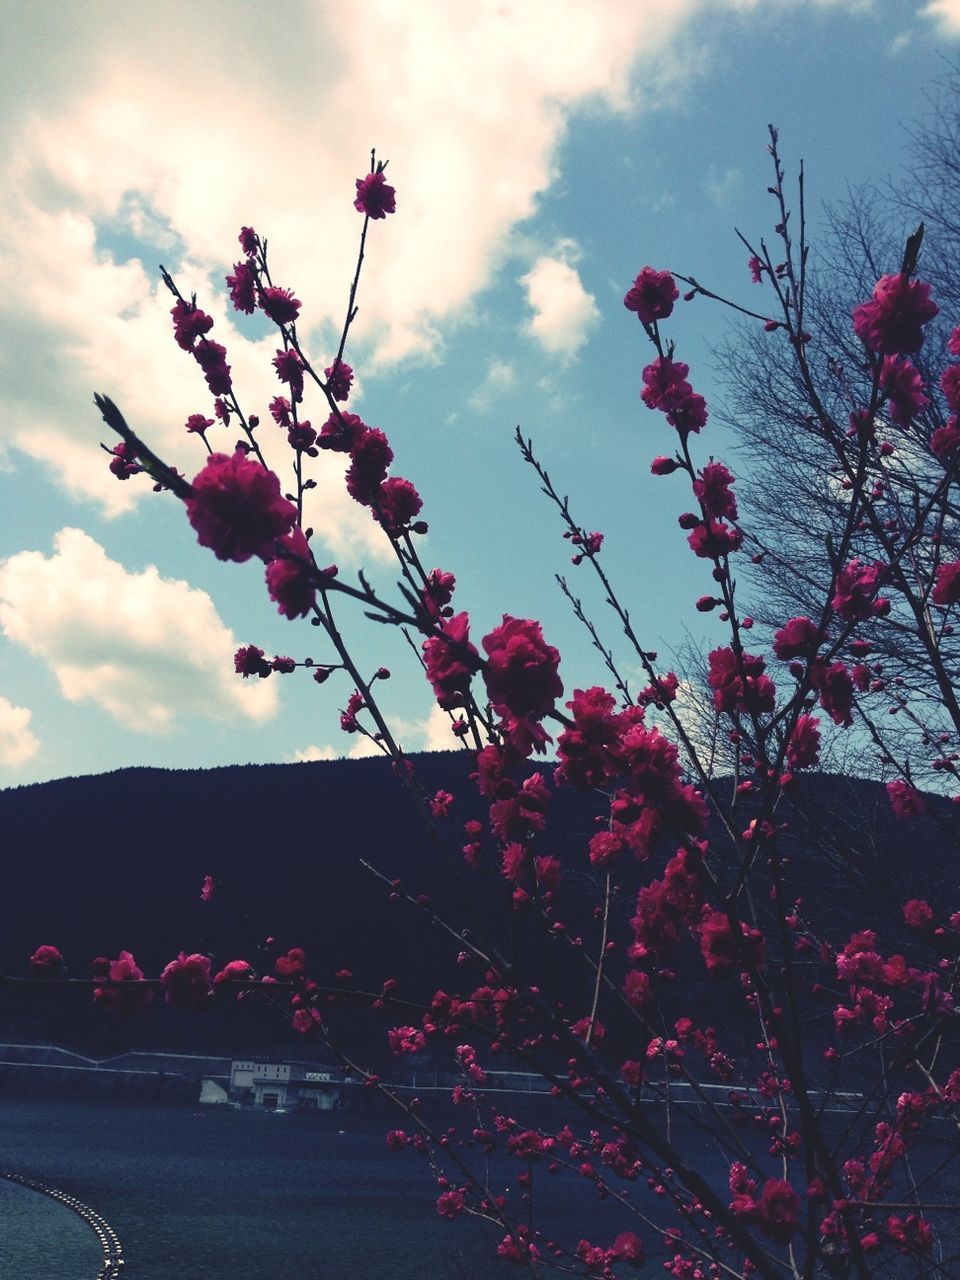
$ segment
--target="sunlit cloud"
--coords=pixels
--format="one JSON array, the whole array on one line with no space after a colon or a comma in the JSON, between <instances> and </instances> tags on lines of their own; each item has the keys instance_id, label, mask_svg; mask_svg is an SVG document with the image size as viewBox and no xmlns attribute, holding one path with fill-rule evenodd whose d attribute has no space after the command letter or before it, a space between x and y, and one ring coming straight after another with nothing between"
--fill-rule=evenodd
<instances>
[{"instance_id":1,"label":"sunlit cloud","mask_svg":"<svg viewBox=\"0 0 960 1280\"><path fill-rule=\"evenodd\" d=\"M126 728L143 733L164 733L179 727L189 716L250 726L263 723L276 713L278 700L274 682L241 680L234 672L232 659L238 642L219 617L208 595L184 582L162 578L153 565L134 573L110 558L94 539L78 529L65 528L56 535L53 555L25 550L0 563L0 628L8 639L45 662L54 674L67 701L94 703Z\"/></svg>"},{"instance_id":2,"label":"sunlit cloud","mask_svg":"<svg viewBox=\"0 0 960 1280\"><path fill-rule=\"evenodd\" d=\"M0 766L18 767L35 756L40 747L40 739L29 729L32 713L28 708L15 705L4 697L0 695Z\"/></svg>"}]
</instances>

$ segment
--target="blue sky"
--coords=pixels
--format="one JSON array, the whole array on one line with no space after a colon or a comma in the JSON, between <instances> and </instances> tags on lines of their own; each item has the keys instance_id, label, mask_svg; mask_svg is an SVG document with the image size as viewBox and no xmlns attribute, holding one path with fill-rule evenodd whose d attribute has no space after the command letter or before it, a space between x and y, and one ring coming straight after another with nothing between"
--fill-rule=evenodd
<instances>
[{"instance_id":1,"label":"blue sky","mask_svg":"<svg viewBox=\"0 0 960 1280\"><path fill-rule=\"evenodd\" d=\"M455 573L477 637L507 613L541 618L568 690L603 679L552 578L559 571L581 586L558 525L510 440L519 422L585 525L606 532L605 560L647 644L666 655L688 628L711 641L715 624L692 609L709 584L674 521L684 495L648 474L650 458L671 448L668 427L638 402L639 372L650 356L621 297L643 264L682 270L751 304L758 303L733 229L770 234L766 124L778 124L789 171L804 157L814 228L823 202L900 171L909 158L904 126L924 114L924 92L958 53L960 0L610 0L587 7L578 0L263 5L250 2L61 5L0 0L5 38L0 68L0 786L142 764L187 767L348 754L357 744L337 728L349 687L294 676L244 683L231 670L236 645L323 659L316 631L275 615L256 565L223 565L197 546L178 503L134 480L122 486L107 473L93 391L111 394L146 440L191 476L202 462L182 423L211 403L197 368L173 343L157 264L162 261L215 317L244 407L262 415L276 388L269 362L275 344L230 314L223 290L242 223L269 237L274 278L303 300L301 335L322 366L332 353L361 224L351 199L372 145L389 161L399 212L373 228L350 361L359 373L354 409L389 435L400 473L420 488L430 526L423 559ZM364 665L394 670L383 704L409 750L446 743L425 682L396 638L345 616ZM344 493L340 468L322 456L311 523L345 576L363 566L385 587L393 578L375 525ZM730 331L730 317L700 300L679 308L669 328L708 402L718 385L709 351ZM732 441L711 423L698 443L703 455L730 456ZM585 578L581 588L609 643L618 639Z\"/></svg>"}]
</instances>

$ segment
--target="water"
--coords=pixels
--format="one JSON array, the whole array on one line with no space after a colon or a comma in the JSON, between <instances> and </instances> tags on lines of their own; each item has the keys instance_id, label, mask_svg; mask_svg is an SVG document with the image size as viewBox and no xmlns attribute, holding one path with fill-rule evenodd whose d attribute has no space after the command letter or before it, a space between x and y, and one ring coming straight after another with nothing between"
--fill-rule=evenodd
<instances>
[{"instance_id":1,"label":"water","mask_svg":"<svg viewBox=\"0 0 960 1280\"><path fill-rule=\"evenodd\" d=\"M480 1250L485 1266L474 1271L469 1255L477 1256L477 1228L471 1223L448 1224L437 1217L429 1171L417 1156L390 1156L384 1149L385 1118L346 1113L310 1118L210 1108L91 1101L1 1098L0 1103L0 1163L4 1169L25 1174L74 1194L114 1226L124 1247L128 1280L354 1280L412 1280L432 1273L462 1279L491 1273L488 1245ZM95 1280L102 1256L94 1234L75 1215L46 1197L0 1180L0 1277L21 1280Z\"/></svg>"}]
</instances>

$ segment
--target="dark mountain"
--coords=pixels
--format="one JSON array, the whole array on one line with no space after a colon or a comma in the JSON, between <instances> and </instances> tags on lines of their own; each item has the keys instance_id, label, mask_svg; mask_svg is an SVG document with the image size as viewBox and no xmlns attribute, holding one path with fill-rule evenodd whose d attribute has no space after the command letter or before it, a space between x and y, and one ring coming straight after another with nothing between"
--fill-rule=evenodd
<instances>
[{"instance_id":1,"label":"dark mountain","mask_svg":"<svg viewBox=\"0 0 960 1280\"><path fill-rule=\"evenodd\" d=\"M440 986L461 990L464 974L455 962L459 946L433 919L433 911L497 941L551 977L577 1002L582 965L565 971L571 948L552 945L531 922L510 914L503 878L464 867L457 826L438 842L428 838L414 798L394 777L388 760L371 759L294 765L233 767L197 772L131 769L101 776L67 779L0 792L4 892L0 904L0 972L23 976L30 954L43 942L60 946L75 977L88 977L91 957L130 950L149 976L181 950L209 952L217 966L240 955L269 973L276 955L302 944L318 981L327 982L341 966L352 970L359 985L377 990L388 976L400 980L398 995L427 999ZM824 776L804 778L779 816L790 893L819 932L841 941L857 928L875 927L885 951L917 947L917 935L904 929L901 904L908 897L924 897L944 916L960 908L957 807L932 797L925 818L896 823L882 788L856 779ZM132 1047L248 1052L289 1047L292 1037L282 1016L220 1000L203 1016L168 1009L158 1002L142 1016L121 1021L94 1005L86 988L0 986L0 1039L43 1039L104 1054ZM551 805L550 830L540 850L560 857L565 875L555 910L571 932L591 936L602 882L586 861L585 848L602 801L559 788ZM442 788L454 793L457 820L482 816L482 804L469 780L472 763L467 752L414 756L417 777L428 796ZM676 964L684 1011L716 1018L717 988L689 947ZM674 846L666 839L660 856L628 868L633 881L613 901L614 936L625 936L637 886L657 875ZM371 1025L369 1012L355 1011L356 1027L382 1045L383 1026L406 1020L395 1011ZM430 894L430 908L390 899L394 877L412 894ZM729 882L722 837L716 832L711 857L721 879ZM219 883L212 902L200 902L200 888L207 873ZM767 895L761 872L753 891L754 907L763 916ZM360 866L361 857L376 866L387 882Z\"/></svg>"}]
</instances>

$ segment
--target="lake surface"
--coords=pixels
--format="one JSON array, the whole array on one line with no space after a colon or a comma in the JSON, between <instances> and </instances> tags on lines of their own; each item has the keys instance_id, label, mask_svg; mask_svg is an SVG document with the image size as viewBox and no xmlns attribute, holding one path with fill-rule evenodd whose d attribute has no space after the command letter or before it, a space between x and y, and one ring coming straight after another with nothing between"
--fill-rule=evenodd
<instances>
[{"instance_id":1,"label":"lake surface","mask_svg":"<svg viewBox=\"0 0 960 1280\"><path fill-rule=\"evenodd\" d=\"M116 1229L124 1250L126 1280L421 1280L426 1275L451 1280L496 1280L519 1273L495 1258L492 1228L463 1217L449 1224L435 1213L436 1189L427 1160L409 1152L392 1155L385 1150L384 1133L394 1122L392 1115L349 1110L326 1115L304 1116L174 1104L3 1096L0 1100L0 1169L25 1175L76 1196ZM44 1196L0 1178L0 1277L18 1280L95 1280L103 1258L95 1235L75 1214ZM548 1215L538 1212L538 1223L574 1244L581 1233L603 1242L634 1224L614 1201L598 1202L587 1184L574 1176L550 1179ZM935 1172L936 1199L960 1202L960 1180L955 1162L943 1166L953 1140L931 1146L921 1164ZM697 1168L717 1186L725 1182L726 1161L692 1125L683 1136L689 1150L698 1147ZM657 1234L638 1227L649 1249L651 1274L659 1268L660 1243ZM498 1168L494 1158L491 1185L516 1177L517 1162ZM641 1179L632 1189L639 1201L650 1195Z\"/></svg>"}]
</instances>

